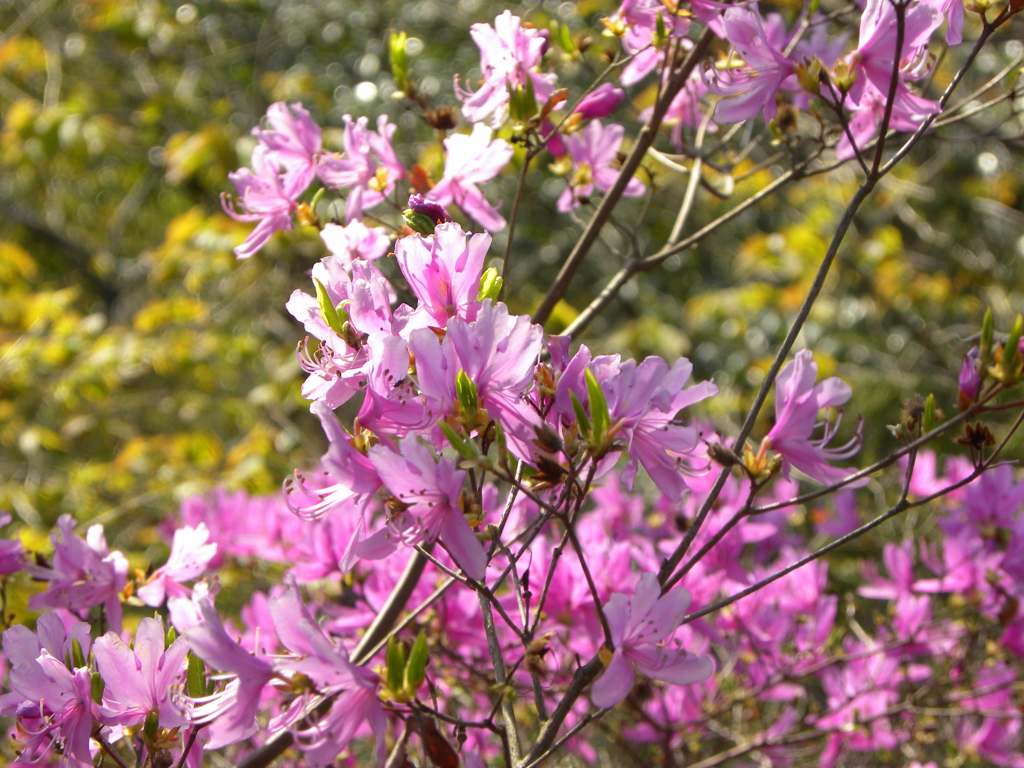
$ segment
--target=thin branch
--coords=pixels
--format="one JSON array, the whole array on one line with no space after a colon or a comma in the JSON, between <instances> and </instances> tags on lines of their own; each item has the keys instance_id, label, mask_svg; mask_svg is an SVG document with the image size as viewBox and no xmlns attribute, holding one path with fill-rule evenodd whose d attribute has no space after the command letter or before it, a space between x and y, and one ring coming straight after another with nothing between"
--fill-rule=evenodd
<instances>
[{"instance_id":1,"label":"thin branch","mask_svg":"<svg viewBox=\"0 0 1024 768\"><path fill-rule=\"evenodd\" d=\"M682 88L715 37L714 33L708 28L691 50L679 70L673 73L659 99L647 124L640 130L630 154L624 163L614 185L608 190L576 245L567 258L555 281L533 315L532 321L542 325L546 322L555 306L565 294L576 272L593 245L647 152L656 137L658 129L673 99Z\"/></svg>"}]
</instances>

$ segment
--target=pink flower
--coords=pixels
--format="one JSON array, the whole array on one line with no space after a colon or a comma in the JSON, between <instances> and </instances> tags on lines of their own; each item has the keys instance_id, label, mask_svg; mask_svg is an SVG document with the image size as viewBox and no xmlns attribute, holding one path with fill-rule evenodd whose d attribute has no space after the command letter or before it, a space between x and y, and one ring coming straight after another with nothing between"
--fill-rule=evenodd
<instances>
[{"instance_id":1,"label":"pink flower","mask_svg":"<svg viewBox=\"0 0 1024 768\"><path fill-rule=\"evenodd\" d=\"M289 105L283 102L276 102L268 108L266 118L271 127L267 129L254 128L252 133L267 150L268 159L285 169L286 181L284 186L304 190L311 182L316 172L316 163L322 147L322 133L320 128L311 118L307 110L299 103Z\"/></svg>"},{"instance_id":2,"label":"pink flower","mask_svg":"<svg viewBox=\"0 0 1024 768\"><path fill-rule=\"evenodd\" d=\"M380 548L380 557L390 553L398 541L411 546L440 539L455 561L469 577L478 580L484 578L487 560L485 554L462 510L460 498L466 476L451 459L435 457L433 450L413 435L401 441L398 446L400 453L384 445L372 446L369 451L369 457L381 480L396 502L389 513L388 527L366 543L364 550L369 557L370 549Z\"/></svg>"},{"instance_id":3,"label":"pink flower","mask_svg":"<svg viewBox=\"0 0 1024 768\"><path fill-rule=\"evenodd\" d=\"M46 608L64 608L85 614L93 606L103 604L109 626L120 632L122 615L120 595L127 582L128 562L121 552L109 550L101 524L89 527L86 540L74 534L74 522L69 514L60 516L57 526L59 533L52 536L54 552L50 566L31 565L29 569L34 578L51 582L47 590L32 597L28 603L31 610Z\"/></svg>"},{"instance_id":4,"label":"pink flower","mask_svg":"<svg viewBox=\"0 0 1024 768\"><path fill-rule=\"evenodd\" d=\"M670 368L662 358L650 357L638 365L633 360L625 361L616 375L602 384L608 404L611 432L626 441L631 460L622 473L622 480L631 488L640 462L662 492L673 501L678 501L686 490L685 475L696 473L683 461L693 460L703 461L697 450L702 447L697 428L674 423L676 416L682 409L718 393L718 388L711 382L703 382L687 389L682 388L692 373L692 364L682 357Z\"/></svg>"},{"instance_id":5,"label":"pink flower","mask_svg":"<svg viewBox=\"0 0 1024 768\"><path fill-rule=\"evenodd\" d=\"M350 187L346 205L346 220L362 219L364 210L379 205L394 188L395 182L405 176L405 169L398 160L391 143L395 129L395 125L389 125L387 115L381 115L377 120L377 133L367 129L367 117L360 117L355 121L348 115L344 115L345 130L343 140L344 151L342 155L323 155L316 173L326 185L336 188Z\"/></svg>"},{"instance_id":6,"label":"pink flower","mask_svg":"<svg viewBox=\"0 0 1024 768\"><path fill-rule=\"evenodd\" d=\"M485 258L492 239L488 234L467 235L457 223L441 223L436 226L434 234L427 237L416 234L403 238L396 243L395 255L399 265L419 303L417 315L427 314L428 324L441 328L446 327L450 318L458 317L471 322L476 319L480 304L477 299Z\"/></svg>"},{"instance_id":7,"label":"pink flower","mask_svg":"<svg viewBox=\"0 0 1024 768\"><path fill-rule=\"evenodd\" d=\"M838 407L850 399L852 392L849 386L835 376L816 384L818 367L810 350L802 350L780 372L776 381L776 422L762 443L761 452L772 449L783 458L783 477L789 478L791 467L795 467L819 482L826 484L837 482L850 474L849 470L833 466L828 462L853 456L860 448L860 431L845 445L831 449L826 447L835 435L841 421L841 415L834 424L816 421L820 409ZM812 434L819 425L825 427L821 438L812 439Z\"/></svg>"},{"instance_id":8,"label":"pink flower","mask_svg":"<svg viewBox=\"0 0 1024 768\"><path fill-rule=\"evenodd\" d=\"M730 42L743 65L732 69L732 59L727 61L728 68L709 81L709 92L725 97L715 107L715 120L721 123L736 123L752 119L761 110L767 122L776 115L776 93L794 72L794 62L779 52L768 40L760 14L755 8L734 6L726 10L722 18L724 38Z\"/></svg>"},{"instance_id":9,"label":"pink flower","mask_svg":"<svg viewBox=\"0 0 1024 768\"><path fill-rule=\"evenodd\" d=\"M558 211L565 212L579 206L593 194L594 187L605 192L614 185L620 172L616 165L618 161L618 151L624 135L624 127L614 124L604 126L597 120L591 122L579 133L568 136L565 140L566 147L573 161L574 170L569 189L562 193L557 203ZM643 194L645 186L639 179L631 178L622 195L635 197Z\"/></svg>"},{"instance_id":10,"label":"pink flower","mask_svg":"<svg viewBox=\"0 0 1024 768\"><path fill-rule=\"evenodd\" d=\"M359 259L369 261L377 259L385 255L389 249L390 239L384 229L377 227L372 228L366 227L361 221L353 220L343 227L333 223L327 223L321 231L321 237L330 252L336 256L341 262L346 264Z\"/></svg>"},{"instance_id":11,"label":"pink flower","mask_svg":"<svg viewBox=\"0 0 1024 768\"><path fill-rule=\"evenodd\" d=\"M537 101L542 104L549 98L554 89L554 75L542 75L533 70L540 64L547 46L546 31L522 28L520 19L507 10L495 19L494 27L483 23L473 24L469 33L481 51L482 86L475 93L461 89L457 77L455 84L456 95L463 103L462 113L470 122L479 123L492 115L492 126L496 128L504 121L509 100L509 89L525 85L528 78L532 83Z\"/></svg>"},{"instance_id":12,"label":"pink flower","mask_svg":"<svg viewBox=\"0 0 1024 768\"><path fill-rule=\"evenodd\" d=\"M513 156L513 148L503 139L492 139L493 130L478 122L470 135L455 134L444 140L446 159L444 173L441 179L426 195L426 199L446 206L455 203L466 213L491 232L504 228L506 221L487 200L477 186L494 178Z\"/></svg>"},{"instance_id":13,"label":"pink flower","mask_svg":"<svg viewBox=\"0 0 1024 768\"><path fill-rule=\"evenodd\" d=\"M184 676L188 645L183 637L179 637L165 649L165 632L161 619L145 618L140 622L131 648L114 632L108 632L92 645L97 666L105 684L104 699L110 714L104 718L107 723L127 726L142 724L151 712L158 713L160 728L175 728L188 724L189 720L184 710L184 698L175 688Z\"/></svg>"},{"instance_id":14,"label":"pink flower","mask_svg":"<svg viewBox=\"0 0 1024 768\"><path fill-rule=\"evenodd\" d=\"M604 606L604 613L611 630L614 650L604 649L602 654L611 656L606 660L604 674L593 684L591 700L599 707L608 708L622 701L632 690L638 670L650 678L680 685L686 685L708 679L714 673L714 663L710 655L690 656L685 651L663 644L679 626L690 603L690 593L682 588L676 588L663 596L656 575L648 573L642 576L632 597L619 593L614 594Z\"/></svg>"},{"instance_id":15,"label":"pink flower","mask_svg":"<svg viewBox=\"0 0 1024 768\"><path fill-rule=\"evenodd\" d=\"M175 531L170 555L167 563L155 571L146 583L137 590L137 595L146 605L155 606L162 605L166 596L187 596L190 591L180 583L195 579L203 573L212 558L216 555L217 547L216 543L207 543L211 533L205 524L201 523L194 528L188 526Z\"/></svg>"},{"instance_id":16,"label":"pink flower","mask_svg":"<svg viewBox=\"0 0 1024 768\"><path fill-rule=\"evenodd\" d=\"M242 168L228 175L241 197L238 202L226 194L222 196L222 205L225 212L235 220L259 222L243 243L233 250L238 258L247 258L255 253L278 231L292 229L291 213L297 208L297 201L308 185L302 174L280 173L272 155L265 145L259 144L254 148L251 159L252 169Z\"/></svg>"},{"instance_id":17,"label":"pink flower","mask_svg":"<svg viewBox=\"0 0 1024 768\"><path fill-rule=\"evenodd\" d=\"M0 575L7 575L21 570L27 565L20 539L16 536L11 539L0 539ZM0 510L0 528L10 523L12 518L9 512L5 510Z\"/></svg>"},{"instance_id":18,"label":"pink flower","mask_svg":"<svg viewBox=\"0 0 1024 768\"><path fill-rule=\"evenodd\" d=\"M186 632L184 636L192 650L212 668L235 675L220 692L196 701L193 711L194 723L212 723L208 729L212 737L206 747L213 749L242 740L252 735L257 730L256 715L263 689L274 677L274 670L270 662L249 653L229 637L211 600L205 597L198 603L202 619L199 624Z\"/></svg>"}]
</instances>

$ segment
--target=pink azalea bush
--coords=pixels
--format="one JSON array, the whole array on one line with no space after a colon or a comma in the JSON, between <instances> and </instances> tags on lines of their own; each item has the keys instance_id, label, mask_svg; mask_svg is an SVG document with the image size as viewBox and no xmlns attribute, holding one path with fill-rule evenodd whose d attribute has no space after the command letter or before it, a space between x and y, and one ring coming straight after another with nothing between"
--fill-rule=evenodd
<instances>
[{"instance_id":1,"label":"pink azalea bush","mask_svg":"<svg viewBox=\"0 0 1024 768\"><path fill-rule=\"evenodd\" d=\"M337 149L301 103L271 105L247 167L231 175L239 198L223 200L230 216L256 224L235 254L252 258L278 231L317 226L324 253L285 305L307 336L297 349L305 396L329 444L318 462L299 469L269 498L220 489L185 500L167 533L170 555L153 569L133 569L96 523L81 538L70 515L59 519L50 556L27 552L15 538L0 543L0 576L26 570L41 586L27 604L39 617L2 633L6 676L0 715L12 719L18 765L271 765L405 765L421 753L435 765L538 765L563 750L595 764L620 740L669 764L795 765L812 753L820 766L879 764L884 759L934 766L949 746L975 764L1023 765L1020 674L1024 660L1024 485L984 420L1003 406L995 401L1024 377L1020 319L1000 342L990 316L958 372L957 415L943 420L933 398L910 408L891 429L900 446L871 466L855 467L865 424L842 432L842 408L857 406L857 393L838 376L820 377L815 351L794 344L859 204L889 169L881 163L892 131L922 136L949 101L921 96L940 26L950 46L963 39L964 7L925 0L867 2L855 46L814 13L792 28L755 4L694 3L685 12L668 3L627 0L602 23L623 49L614 76L571 95L550 52L552 34L506 11L469 32L481 50L481 81L454 90L469 128L442 136L443 169L436 183L403 157L395 123L346 115ZM495 194L493 180L548 153L564 177L556 210L590 215L594 237L622 199L663 193L636 171L662 123L702 134L763 118L775 134L781 105L812 105L836 122L821 129L818 151L854 163L865 180L743 425L709 418L722 394L687 358L627 360L577 342L590 310L557 336L544 327L574 275L573 255L532 316L499 272L490 235L512 227L515 209ZM835 571L827 554L926 504L941 537L906 533L847 571ZM650 124L630 140L618 117L649 77L658 102L641 113ZM252 589L241 612L228 612L238 572L273 572L273 586ZM965 453L940 460L928 444L962 423ZM982 20L988 36L1020 8L1014 5ZM702 59L714 37L722 57ZM327 213L343 197L343 222ZM757 419L772 396L774 419ZM147 611L126 622L125 605Z\"/></svg>"}]
</instances>

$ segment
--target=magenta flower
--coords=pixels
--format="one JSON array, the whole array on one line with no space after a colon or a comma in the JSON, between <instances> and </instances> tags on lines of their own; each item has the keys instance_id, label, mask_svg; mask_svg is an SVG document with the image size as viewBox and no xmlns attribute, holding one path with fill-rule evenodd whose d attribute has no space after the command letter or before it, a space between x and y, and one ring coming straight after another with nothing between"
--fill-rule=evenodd
<instances>
[{"instance_id":1,"label":"magenta flower","mask_svg":"<svg viewBox=\"0 0 1024 768\"><path fill-rule=\"evenodd\" d=\"M389 125L387 115L381 115L377 120L377 133L367 129L367 117L361 117L354 121L348 114L344 118L343 155L322 155L317 173L326 185L335 188L351 187L348 193L346 205L346 220L362 219L364 210L380 204L393 189L396 181L405 177L405 169L398 160L392 145L392 139L396 126Z\"/></svg>"},{"instance_id":2,"label":"magenta flower","mask_svg":"<svg viewBox=\"0 0 1024 768\"><path fill-rule=\"evenodd\" d=\"M109 632L95 641L93 649L97 667L105 683L104 698L105 709L110 713L104 717L105 723L127 726L142 724L150 713L159 713L158 725L162 728L174 728L187 725L189 720L184 707L184 696L177 687L185 673L185 660L189 646L183 637L179 637L165 649L165 632L162 621L156 618L145 618L140 622L131 648L115 633Z\"/></svg>"},{"instance_id":3,"label":"magenta flower","mask_svg":"<svg viewBox=\"0 0 1024 768\"><path fill-rule=\"evenodd\" d=\"M201 523L194 528L187 526L175 531L170 555L167 563L155 571L143 586L137 590L137 596L147 605L156 607L162 605L166 597L187 596L191 591L180 583L193 580L202 575L211 560L217 553L217 543L207 543L211 533L205 524Z\"/></svg>"},{"instance_id":4,"label":"magenta flower","mask_svg":"<svg viewBox=\"0 0 1024 768\"><path fill-rule=\"evenodd\" d=\"M860 449L860 429L849 442L837 448L826 448L841 424L841 416L833 423L816 421L819 411L824 408L837 408L850 399L852 391L848 385L835 376L816 384L818 367L810 350L802 350L780 372L776 381L776 422L760 446L762 454L769 449L776 451L783 459L783 476L789 479L791 467L795 467L813 479L825 484L837 482L850 474L848 469L831 466L830 462L851 457ZM819 427L824 427L822 437L812 439L812 434Z\"/></svg>"},{"instance_id":5,"label":"magenta flower","mask_svg":"<svg viewBox=\"0 0 1024 768\"><path fill-rule=\"evenodd\" d=\"M456 468L455 462L446 458L436 458L433 450L414 435L399 442L400 453L384 445L372 446L369 451L369 458L385 486L397 503L392 505L386 529L366 542L366 553L380 546L380 557L390 553L398 542L411 546L440 539L455 561L469 577L478 580L484 578L487 561L486 555L462 510L460 498L466 476L465 472Z\"/></svg>"},{"instance_id":6,"label":"magenta flower","mask_svg":"<svg viewBox=\"0 0 1024 768\"><path fill-rule=\"evenodd\" d=\"M773 119L776 113L776 94L785 80L794 73L794 62L779 52L768 40L760 14L754 7L734 6L726 10L721 21L725 39L731 43L742 64L734 69L732 59L727 60L727 68L709 80L708 91L723 97L716 105L714 116L718 123L736 123L752 119L759 112L763 112L766 121Z\"/></svg>"},{"instance_id":7,"label":"magenta flower","mask_svg":"<svg viewBox=\"0 0 1024 768\"><path fill-rule=\"evenodd\" d=\"M271 599L269 608L279 640L293 656L281 656L274 664L279 675L312 681L318 693L333 697L331 710L315 724L302 729L302 719L309 697L300 696L270 724L271 731L291 726L296 728L297 744L304 751L306 760L313 766L328 766L347 747L355 735L367 724L374 737L379 762L383 763L386 747L385 739L386 721L383 707L377 695L378 677L373 672L351 663L344 646L334 643L319 625L303 601L296 586L292 584L278 597Z\"/></svg>"},{"instance_id":8,"label":"magenta flower","mask_svg":"<svg viewBox=\"0 0 1024 768\"><path fill-rule=\"evenodd\" d=\"M300 103L289 105L283 102L276 102L268 108L266 116L270 129L254 128L252 132L266 149L269 160L285 169L285 187L304 190L311 183L316 171L316 163L322 147L322 133L320 127L313 121L308 112Z\"/></svg>"},{"instance_id":9,"label":"magenta flower","mask_svg":"<svg viewBox=\"0 0 1024 768\"><path fill-rule=\"evenodd\" d=\"M647 572L641 578L632 597L619 593L613 594L604 607L604 613L611 630L614 649L602 649L602 656L605 661L605 671L593 685L591 698L598 707L609 708L623 700L633 688L637 670L653 679L685 686L708 679L714 673L714 662L709 655L693 656L680 649L663 644L678 628L690 603L690 593L681 587L662 595L657 576Z\"/></svg>"},{"instance_id":10,"label":"magenta flower","mask_svg":"<svg viewBox=\"0 0 1024 768\"><path fill-rule=\"evenodd\" d=\"M496 128L504 121L510 97L508 89L526 85L527 79L531 80L537 101L542 104L549 98L554 89L555 76L538 74L535 69L540 63L547 46L546 31L522 28L520 19L507 10L495 18L494 27L483 23L473 24L469 33L481 51L482 86L475 93L462 89L456 76L455 89L456 95L463 103L462 113L471 123L479 123L492 116L492 126Z\"/></svg>"},{"instance_id":11,"label":"magenta flower","mask_svg":"<svg viewBox=\"0 0 1024 768\"><path fill-rule=\"evenodd\" d=\"M11 539L0 539L0 575L6 575L22 570L26 564L25 556L20 540L16 536ZM0 528L10 523L12 518L8 510L0 510Z\"/></svg>"},{"instance_id":12,"label":"magenta flower","mask_svg":"<svg viewBox=\"0 0 1024 768\"><path fill-rule=\"evenodd\" d=\"M455 134L445 139L446 161L442 179L426 194L426 199L444 206L454 203L489 231L496 231L504 228L506 221L487 200L477 186L494 178L513 156L513 147L501 138L492 140L493 130L478 122L470 135Z\"/></svg>"},{"instance_id":13,"label":"magenta flower","mask_svg":"<svg viewBox=\"0 0 1024 768\"><path fill-rule=\"evenodd\" d=\"M590 197L595 187L605 192L614 185L620 172L616 165L618 161L618 151L624 135L624 128L616 123L603 127L599 121L593 120L581 132L568 136L564 142L573 162L573 174L569 188L558 198L557 206L559 211L566 212L583 204ZM643 194L645 186L639 179L633 178L628 183L622 195L635 197Z\"/></svg>"},{"instance_id":14,"label":"magenta flower","mask_svg":"<svg viewBox=\"0 0 1024 768\"><path fill-rule=\"evenodd\" d=\"M226 194L222 195L222 207L227 214L236 220L259 222L243 243L233 250L238 258L247 258L255 253L278 231L292 229L292 213L297 207L297 201L308 185L302 174L280 173L276 162L265 145L259 144L254 148L251 159L252 169L242 168L228 175L240 195L239 201Z\"/></svg>"},{"instance_id":15,"label":"magenta flower","mask_svg":"<svg viewBox=\"0 0 1024 768\"><path fill-rule=\"evenodd\" d=\"M51 536L55 550L49 566L30 565L29 570L34 578L50 582L49 589L30 598L29 606L32 611L47 608L66 608L81 615L86 614L91 607L103 604L109 626L117 632L121 629L122 610L120 596L127 583L128 561L120 551L110 551L105 538L102 525L97 524L89 528L86 540L74 534L74 520L66 513L57 522L58 533Z\"/></svg>"},{"instance_id":16,"label":"magenta flower","mask_svg":"<svg viewBox=\"0 0 1024 768\"><path fill-rule=\"evenodd\" d=\"M212 723L207 728L212 737L206 747L213 749L242 740L252 735L257 730L256 715L263 689L274 677L274 669L268 661L251 654L229 637L210 598L204 598L198 603L202 619L198 625L188 630L184 636L192 650L213 669L227 672L235 676L220 692L194 702L193 723Z\"/></svg>"},{"instance_id":17,"label":"magenta flower","mask_svg":"<svg viewBox=\"0 0 1024 768\"><path fill-rule=\"evenodd\" d=\"M395 246L395 255L399 265L419 303L417 314L427 314L427 324L442 328L446 327L450 318L458 317L471 322L476 319L479 306L477 296L485 259L492 239L488 234L467 235L457 223L443 223L436 226L434 234L427 237L416 234L400 239Z\"/></svg>"}]
</instances>

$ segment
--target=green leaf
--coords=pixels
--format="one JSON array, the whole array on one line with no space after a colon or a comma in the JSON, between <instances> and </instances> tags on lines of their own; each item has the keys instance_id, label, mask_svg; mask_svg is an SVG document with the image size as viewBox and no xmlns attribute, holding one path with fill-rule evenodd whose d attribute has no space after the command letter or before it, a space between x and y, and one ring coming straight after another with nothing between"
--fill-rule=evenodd
<instances>
[{"instance_id":1,"label":"green leaf","mask_svg":"<svg viewBox=\"0 0 1024 768\"><path fill-rule=\"evenodd\" d=\"M409 88L408 73L408 63L406 51L407 36L405 32L392 32L389 41L390 67L398 89L404 93L408 93Z\"/></svg>"},{"instance_id":2,"label":"green leaf","mask_svg":"<svg viewBox=\"0 0 1024 768\"><path fill-rule=\"evenodd\" d=\"M428 660L428 653L425 632L421 629L410 651L408 662L405 670L404 685L405 692L412 697L425 680L425 670Z\"/></svg>"},{"instance_id":3,"label":"green leaf","mask_svg":"<svg viewBox=\"0 0 1024 768\"><path fill-rule=\"evenodd\" d=\"M1024 330L1024 316L1018 314L1015 319L1010 331L1010 333L1004 348L1003 356L1004 370L1011 376L1015 375L1016 364L1019 358L1019 346Z\"/></svg>"},{"instance_id":4,"label":"green leaf","mask_svg":"<svg viewBox=\"0 0 1024 768\"><path fill-rule=\"evenodd\" d=\"M463 458L469 460L475 460L480 457L474 445L470 442L463 439L454 428L440 419L437 423L451 445L458 453Z\"/></svg>"},{"instance_id":5,"label":"green leaf","mask_svg":"<svg viewBox=\"0 0 1024 768\"><path fill-rule=\"evenodd\" d=\"M566 24L553 21L551 29L556 42L565 52L571 54L576 53L576 47L573 42L569 28Z\"/></svg>"},{"instance_id":6,"label":"green leaf","mask_svg":"<svg viewBox=\"0 0 1024 768\"><path fill-rule=\"evenodd\" d=\"M188 695L192 698L199 698L206 695L211 692L207 690L205 667L204 663L193 651L189 650L187 656L186 688Z\"/></svg>"},{"instance_id":7,"label":"green leaf","mask_svg":"<svg viewBox=\"0 0 1024 768\"><path fill-rule=\"evenodd\" d=\"M924 411L922 418L922 430L925 434L935 428L935 417L936 403L934 394L930 393L926 399Z\"/></svg>"},{"instance_id":8,"label":"green leaf","mask_svg":"<svg viewBox=\"0 0 1024 768\"><path fill-rule=\"evenodd\" d=\"M991 307L987 308L983 319L980 343L980 359L983 367L987 365L990 360L990 356L992 352L994 337L994 319Z\"/></svg>"},{"instance_id":9,"label":"green leaf","mask_svg":"<svg viewBox=\"0 0 1024 768\"><path fill-rule=\"evenodd\" d=\"M159 727L159 711L150 711L145 718L143 732L146 739L147 743L152 744L156 741Z\"/></svg>"},{"instance_id":10,"label":"green leaf","mask_svg":"<svg viewBox=\"0 0 1024 768\"><path fill-rule=\"evenodd\" d=\"M77 669L86 666L86 662L81 644L78 639L74 638L73 637L71 645L71 659L73 663L73 669Z\"/></svg>"}]
</instances>

